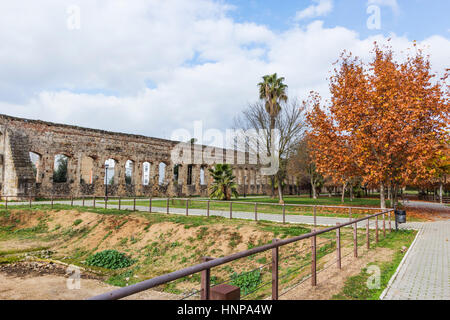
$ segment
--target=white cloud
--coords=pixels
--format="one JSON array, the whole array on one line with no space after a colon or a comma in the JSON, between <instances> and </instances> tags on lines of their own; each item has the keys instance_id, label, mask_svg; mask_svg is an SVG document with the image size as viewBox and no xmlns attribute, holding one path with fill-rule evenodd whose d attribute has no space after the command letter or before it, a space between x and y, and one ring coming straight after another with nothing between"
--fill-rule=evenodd
<instances>
[{"instance_id":1,"label":"white cloud","mask_svg":"<svg viewBox=\"0 0 450 320\"><path fill-rule=\"evenodd\" d=\"M314 0L312 1L317 4L315 4L311 5L305 9L300 11L296 12L295 20L299 21L304 19L317 17L326 15L332 11L333 7L333 0Z\"/></svg>"},{"instance_id":2,"label":"white cloud","mask_svg":"<svg viewBox=\"0 0 450 320\"><path fill-rule=\"evenodd\" d=\"M368 0L367 6L368 5L373 5L386 6L391 8L395 14L398 14L400 10L397 0Z\"/></svg>"},{"instance_id":3,"label":"white cloud","mask_svg":"<svg viewBox=\"0 0 450 320\"><path fill-rule=\"evenodd\" d=\"M361 39L357 32L343 27L327 28L318 20L304 27L295 26L284 32L275 32L264 26L252 23L237 23L227 16L229 8L208 0L124 1L79 1L81 12L81 30L68 31L66 27L66 7L73 2L42 1L37 3L0 2L0 43L0 113L117 131L169 138L173 129L184 127L190 129L194 120L203 120L205 128L225 129L231 126L233 117L258 97L257 85L262 75L274 72L286 77L290 95L304 98L310 90L317 90L326 98L329 94L327 78L334 62L342 50L346 49L367 60L374 41L383 42L387 39L380 35ZM450 54L450 40L440 36L433 36L418 44L426 45L434 70L444 71ZM412 45L408 38L393 35L391 42L396 50L402 50Z\"/></svg>"}]
</instances>

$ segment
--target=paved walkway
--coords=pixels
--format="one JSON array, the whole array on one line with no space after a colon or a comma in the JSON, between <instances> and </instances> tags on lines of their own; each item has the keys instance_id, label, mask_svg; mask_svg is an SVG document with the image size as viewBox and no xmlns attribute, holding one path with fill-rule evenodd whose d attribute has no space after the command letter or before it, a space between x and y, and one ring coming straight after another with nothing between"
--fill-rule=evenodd
<instances>
[{"instance_id":1,"label":"paved walkway","mask_svg":"<svg viewBox=\"0 0 450 320\"><path fill-rule=\"evenodd\" d=\"M445 205L446 204L441 204L436 202L416 201L407 201L405 202L404 203L405 207L421 208L426 209L432 209L441 210L445 211L450 212L450 207Z\"/></svg>"},{"instance_id":2,"label":"paved walkway","mask_svg":"<svg viewBox=\"0 0 450 320\"><path fill-rule=\"evenodd\" d=\"M422 223L410 223L400 226L403 228L409 228L420 229L415 241L404 258L397 272L391 280L391 283L381 297L387 300L450 300L450 249L449 245L450 233L450 220L442 221Z\"/></svg>"}]
</instances>

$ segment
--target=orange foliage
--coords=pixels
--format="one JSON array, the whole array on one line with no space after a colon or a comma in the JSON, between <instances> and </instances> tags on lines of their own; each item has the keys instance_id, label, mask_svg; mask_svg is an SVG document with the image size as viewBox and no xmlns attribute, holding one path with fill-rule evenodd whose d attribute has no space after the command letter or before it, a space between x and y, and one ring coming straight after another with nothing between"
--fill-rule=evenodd
<instances>
[{"instance_id":1,"label":"orange foliage","mask_svg":"<svg viewBox=\"0 0 450 320\"><path fill-rule=\"evenodd\" d=\"M312 106L308 119L311 129L309 133L313 154L319 172L344 181L352 177L359 176L370 185L389 185L399 187L409 183L416 183L429 179L436 174L435 162L448 152L449 133L448 129L449 113L448 94L444 93L439 81L433 81L434 76L430 70L430 63L419 48L401 64L394 60L391 48L381 49L375 42L374 51L374 58L367 66L358 58L344 52L340 57L339 64L330 80L331 102L327 113L320 106L320 96L312 92L308 103Z\"/></svg>"}]
</instances>

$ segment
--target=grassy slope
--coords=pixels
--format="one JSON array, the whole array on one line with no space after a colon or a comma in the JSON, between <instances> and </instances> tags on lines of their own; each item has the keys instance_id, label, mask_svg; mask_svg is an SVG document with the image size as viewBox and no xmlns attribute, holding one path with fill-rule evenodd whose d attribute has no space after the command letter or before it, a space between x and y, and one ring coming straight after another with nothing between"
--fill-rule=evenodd
<instances>
[{"instance_id":1,"label":"grassy slope","mask_svg":"<svg viewBox=\"0 0 450 320\"><path fill-rule=\"evenodd\" d=\"M127 226L128 220L137 217L146 219L142 229L133 231L133 235L127 234L107 248L126 253L139 261L130 267L114 271L98 268L91 268L105 275L109 284L123 286L198 263L201 256L210 256L219 257L229 253L247 249L270 242L274 238L286 238L310 232L309 227L294 225L284 225L262 221L257 222L235 219L231 220L218 217L203 217L155 214L96 208L88 211L98 213L98 220L102 221L108 217L115 218L115 227L99 239L95 247L90 249L80 245L70 247L72 251L61 254L57 253L62 247L51 247L51 241L62 240L66 246L88 238L95 228L87 228L84 220L73 217L68 225L59 225L49 228L51 221L42 216L33 226L20 226L21 219L34 213L42 211L50 212L50 206L39 206L38 208L14 210L21 213L11 215L11 210L0 210L0 241L15 240L35 240L35 247L25 250L5 250L0 253L0 264L23 260L25 253L39 257L40 251L54 250L52 258L85 267L84 262L91 254L105 249L104 244ZM270 280L270 252L256 255L213 269L212 276L212 283L219 283L237 274L236 282L247 288ZM303 255L299 253L300 244L296 243L288 247L283 247L279 253L284 257L295 255L280 264L280 276L291 273L288 278L283 278L282 283L288 285L290 281L295 281L309 271L309 267L298 269L299 265L309 262L310 256L308 248ZM187 239L180 240L172 229L161 231L152 241L139 244L148 227L168 223L178 225L191 234ZM172 282L161 289L173 293L183 293L199 286L200 280L199 274ZM318 258L335 251L334 233L326 233L317 240L322 242L318 251ZM408 243L410 235L398 233L380 242L378 246L386 246L397 248L402 243ZM247 277L246 272L262 265L266 266L263 272L255 278ZM55 205L55 210L74 210L81 213L87 211L83 208L60 205ZM260 234L251 241L243 240L250 227ZM270 286L254 294L251 298L259 298L270 295ZM342 238L344 242L351 242L351 231L343 229ZM364 230L360 230L358 243L364 244ZM226 234L225 238L219 241L217 237ZM225 247L229 249L225 252L219 249ZM309 248L309 240L305 247Z\"/></svg>"}]
</instances>

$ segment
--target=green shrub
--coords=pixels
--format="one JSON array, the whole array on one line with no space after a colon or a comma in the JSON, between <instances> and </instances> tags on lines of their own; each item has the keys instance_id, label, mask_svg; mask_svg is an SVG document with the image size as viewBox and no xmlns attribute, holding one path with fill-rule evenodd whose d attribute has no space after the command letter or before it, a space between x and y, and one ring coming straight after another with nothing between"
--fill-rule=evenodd
<instances>
[{"instance_id":1,"label":"green shrub","mask_svg":"<svg viewBox=\"0 0 450 320\"><path fill-rule=\"evenodd\" d=\"M86 265L101 267L109 269L118 269L127 267L132 265L136 261L128 257L123 253L121 253L115 250L105 250L100 252L99 252L89 256L86 261Z\"/></svg>"},{"instance_id":2,"label":"green shrub","mask_svg":"<svg viewBox=\"0 0 450 320\"><path fill-rule=\"evenodd\" d=\"M78 219L74 221L73 224L75 226L80 225L78 224L82 223L82 219Z\"/></svg>"},{"instance_id":3,"label":"green shrub","mask_svg":"<svg viewBox=\"0 0 450 320\"><path fill-rule=\"evenodd\" d=\"M231 284L240 288L241 290L241 295L244 296L250 293L255 290L261 282L262 281L261 277L261 273L259 269L249 272L244 272L239 274L235 273L232 274L231 279L232 279Z\"/></svg>"}]
</instances>

